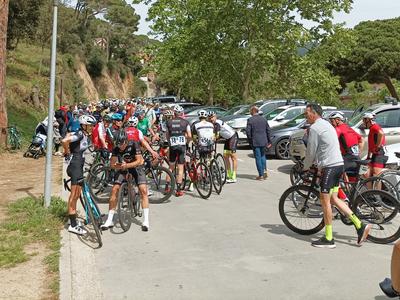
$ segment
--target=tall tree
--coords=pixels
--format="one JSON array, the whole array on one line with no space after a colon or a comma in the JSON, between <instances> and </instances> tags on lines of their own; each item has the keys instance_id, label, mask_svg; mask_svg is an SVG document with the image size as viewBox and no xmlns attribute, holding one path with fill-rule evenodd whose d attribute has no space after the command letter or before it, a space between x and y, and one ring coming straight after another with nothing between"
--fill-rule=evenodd
<instances>
[{"instance_id":1,"label":"tall tree","mask_svg":"<svg viewBox=\"0 0 400 300\"><path fill-rule=\"evenodd\" d=\"M6 51L7 35L8 13L8 9L9 5L8 0L0 0L0 146L6 144L7 132L6 128L8 124L7 113L6 98L6 94L5 90L6 86L5 78L6 74Z\"/></svg>"},{"instance_id":2,"label":"tall tree","mask_svg":"<svg viewBox=\"0 0 400 300\"><path fill-rule=\"evenodd\" d=\"M367 81L371 83L384 83L392 96L399 100L399 96L392 82L393 78L400 80L400 18L394 18L396 19L369 21L363 22L354 27L354 33L357 39L357 43L350 54L336 63L331 65L333 72L341 77L343 83L348 83L352 81Z\"/></svg>"}]
</instances>

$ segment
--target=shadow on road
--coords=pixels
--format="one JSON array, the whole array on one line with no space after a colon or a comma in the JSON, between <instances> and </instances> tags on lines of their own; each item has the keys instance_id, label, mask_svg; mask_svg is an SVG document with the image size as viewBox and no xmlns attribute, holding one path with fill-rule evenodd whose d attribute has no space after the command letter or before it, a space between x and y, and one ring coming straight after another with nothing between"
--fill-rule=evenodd
<instances>
[{"instance_id":1,"label":"shadow on road","mask_svg":"<svg viewBox=\"0 0 400 300\"><path fill-rule=\"evenodd\" d=\"M37 199L37 197L29 191L33 189L33 186L30 186L30 187L15 189L15 191L24 192L30 197L34 199Z\"/></svg>"},{"instance_id":2,"label":"shadow on road","mask_svg":"<svg viewBox=\"0 0 400 300\"><path fill-rule=\"evenodd\" d=\"M269 233L271 233L277 235L283 235L303 241L310 242L318 237L314 235L311 236L301 235L291 231L285 225L281 224L261 224L260 227L267 229ZM341 235L335 232L334 231L334 236L335 242L341 244L345 244L354 247L359 247L356 243L356 233L355 235L350 237L350 236Z\"/></svg>"},{"instance_id":3,"label":"shadow on road","mask_svg":"<svg viewBox=\"0 0 400 300\"><path fill-rule=\"evenodd\" d=\"M286 164L288 165L284 165L277 168L278 171L282 173L289 174L290 174L290 172L293 166L293 164Z\"/></svg>"}]
</instances>

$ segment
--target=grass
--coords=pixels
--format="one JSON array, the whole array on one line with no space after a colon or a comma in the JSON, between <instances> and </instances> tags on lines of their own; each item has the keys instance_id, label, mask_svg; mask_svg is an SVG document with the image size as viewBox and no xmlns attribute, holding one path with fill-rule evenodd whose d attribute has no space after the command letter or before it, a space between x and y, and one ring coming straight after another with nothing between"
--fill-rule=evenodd
<instances>
[{"instance_id":1,"label":"grass","mask_svg":"<svg viewBox=\"0 0 400 300\"><path fill-rule=\"evenodd\" d=\"M52 280L47 283L49 288L57 295L59 288L59 276L58 272L59 268L60 246L60 231L66 219L66 204L61 198L53 197L49 209L44 208L43 203L43 199L37 199L30 197L17 200L8 205L7 218L5 222L0 225L0 268L11 268L18 264L22 263L30 259L30 255L25 252L25 248L32 243L39 243L44 244L50 253L44 260L48 271Z\"/></svg>"}]
</instances>

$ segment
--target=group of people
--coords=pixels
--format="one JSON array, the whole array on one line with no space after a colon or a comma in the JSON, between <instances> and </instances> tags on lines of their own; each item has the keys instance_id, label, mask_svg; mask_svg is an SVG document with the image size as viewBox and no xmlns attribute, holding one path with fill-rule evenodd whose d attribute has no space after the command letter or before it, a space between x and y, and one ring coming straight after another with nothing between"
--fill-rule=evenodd
<instances>
[{"instance_id":1,"label":"group of people","mask_svg":"<svg viewBox=\"0 0 400 300\"><path fill-rule=\"evenodd\" d=\"M89 137L94 147L106 159L110 158L110 167L115 170L114 180L110 195L107 220L101 225L102 229L107 229L114 226L113 220L116 209L118 191L127 174L131 174L139 190L143 212L142 231L149 231L149 207L147 182L144 167L142 149L148 150L155 159L160 155L150 147L153 142L158 141L161 148L168 158L170 168L173 172L177 168L175 196L180 197L184 195L182 186L185 158L189 143L192 141L200 155L208 155L215 151L217 139L225 139L224 153L227 169L227 183L233 183L237 182L237 163L236 150L238 138L235 130L218 118L214 111L199 110L198 115L199 119L191 125L185 118L183 108L179 105L163 108L157 116L154 103L148 103L144 106L127 103L122 110L106 110L99 104L94 112L84 112L79 115L78 120L79 125L74 130L68 129L62 141L65 156L70 157L67 173L71 180L71 192L68 203L68 211L70 222L69 231L79 235L85 235L86 231L76 218L76 204L80 194L84 178L83 167L85 159L84 154L89 145ZM167 184L165 188L167 193L171 187Z\"/></svg>"}]
</instances>

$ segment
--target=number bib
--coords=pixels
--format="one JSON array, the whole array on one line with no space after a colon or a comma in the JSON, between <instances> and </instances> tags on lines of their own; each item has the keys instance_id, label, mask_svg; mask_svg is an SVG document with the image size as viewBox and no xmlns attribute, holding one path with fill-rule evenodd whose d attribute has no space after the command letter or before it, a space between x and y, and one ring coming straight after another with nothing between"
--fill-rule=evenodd
<instances>
[{"instance_id":1,"label":"number bib","mask_svg":"<svg viewBox=\"0 0 400 300\"><path fill-rule=\"evenodd\" d=\"M173 136L171 137L170 138L170 146L182 146L186 145L186 140L185 136Z\"/></svg>"}]
</instances>

